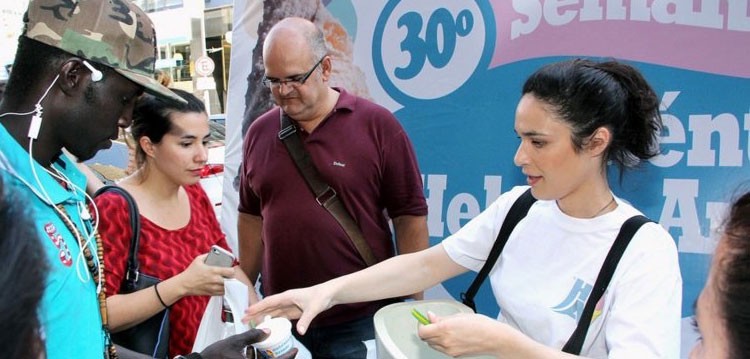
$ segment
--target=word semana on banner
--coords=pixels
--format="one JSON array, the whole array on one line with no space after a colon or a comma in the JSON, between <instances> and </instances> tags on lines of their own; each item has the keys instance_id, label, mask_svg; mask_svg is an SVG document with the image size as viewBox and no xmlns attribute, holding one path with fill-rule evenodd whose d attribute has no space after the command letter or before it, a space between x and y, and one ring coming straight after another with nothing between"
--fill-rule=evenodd
<instances>
[{"instance_id":1,"label":"word semana on banner","mask_svg":"<svg viewBox=\"0 0 750 359\"><path fill-rule=\"evenodd\" d=\"M496 19L497 41L490 68L522 60L550 56L593 56L618 58L716 74L745 78L750 78L750 68L746 61L746 53L750 45L750 15L748 9L750 1L745 0L503 0L491 0Z\"/></svg>"}]
</instances>

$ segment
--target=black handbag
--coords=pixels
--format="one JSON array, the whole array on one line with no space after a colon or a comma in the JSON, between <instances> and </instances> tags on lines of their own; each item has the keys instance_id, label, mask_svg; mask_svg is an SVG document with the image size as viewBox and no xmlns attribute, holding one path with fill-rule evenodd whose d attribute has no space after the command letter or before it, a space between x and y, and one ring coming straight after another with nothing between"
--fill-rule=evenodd
<instances>
[{"instance_id":1,"label":"black handbag","mask_svg":"<svg viewBox=\"0 0 750 359\"><path fill-rule=\"evenodd\" d=\"M160 359L168 358L169 338L169 307L144 321L126 330L111 334L112 341L116 344L125 348ZM140 229L139 211L134 200L128 192L120 187L112 185L107 185L98 190L95 196L108 191L117 193L125 199L128 207L131 228L133 235L130 244L126 275L120 287L120 293L125 294L130 293L153 286L161 281L160 279L140 272L137 254L139 249Z\"/></svg>"}]
</instances>

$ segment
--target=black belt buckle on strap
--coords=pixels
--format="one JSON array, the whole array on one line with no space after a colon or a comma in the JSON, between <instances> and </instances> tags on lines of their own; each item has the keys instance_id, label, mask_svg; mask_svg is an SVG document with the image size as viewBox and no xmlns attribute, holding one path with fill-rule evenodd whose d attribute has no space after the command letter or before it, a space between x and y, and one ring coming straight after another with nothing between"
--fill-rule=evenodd
<instances>
[{"instance_id":1,"label":"black belt buckle on strap","mask_svg":"<svg viewBox=\"0 0 750 359\"><path fill-rule=\"evenodd\" d=\"M315 198L318 204L322 206L327 208L327 206L332 200L336 198L337 194L335 190L329 186L328 186L324 192L319 195Z\"/></svg>"},{"instance_id":2,"label":"black belt buckle on strap","mask_svg":"<svg viewBox=\"0 0 750 359\"><path fill-rule=\"evenodd\" d=\"M294 125L290 125L280 130L278 134L278 139L283 140L289 136L295 133L296 133L296 128Z\"/></svg>"},{"instance_id":3,"label":"black belt buckle on strap","mask_svg":"<svg viewBox=\"0 0 750 359\"><path fill-rule=\"evenodd\" d=\"M476 309L475 303L473 300L473 298L469 298L466 294L467 293L463 292L459 294L463 304L467 306L471 309L476 313L477 312Z\"/></svg>"}]
</instances>

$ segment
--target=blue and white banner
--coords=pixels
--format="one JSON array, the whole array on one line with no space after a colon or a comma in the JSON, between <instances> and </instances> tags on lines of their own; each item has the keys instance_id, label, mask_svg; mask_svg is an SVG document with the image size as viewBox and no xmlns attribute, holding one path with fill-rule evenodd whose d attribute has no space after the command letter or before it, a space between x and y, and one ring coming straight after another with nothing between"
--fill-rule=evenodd
<instances>
[{"instance_id":1,"label":"blue and white banner","mask_svg":"<svg viewBox=\"0 0 750 359\"><path fill-rule=\"evenodd\" d=\"M438 243L479 213L501 193L526 181L512 159L518 144L513 128L514 114L524 79L543 64L571 57L610 57L628 62L641 70L660 96L665 127L661 139L662 154L632 173L610 175L614 191L665 227L677 242L684 284L683 318L693 315L693 304L704 283L724 211L736 188L750 178L750 70L746 53L750 47L750 16L748 0L619 0L605 1L511 0L353 1L349 0L251 1L235 1L235 20L229 95L227 169L222 219L232 243L236 243L236 193L232 183L239 163L242 131L253 118L248 115L262 113L272 105L260 87L258 35L284 16L300 16L313 20L324 29L333 53L335 74L332 82L390 108L405 127L416 148L429 207L428 225L432 244ZM446 291L455 297L467 287L474 274L468 274L443 283ZM498 311L487 287L477 300L481 312L493 315Z\"/></svg>"}]
</instances>

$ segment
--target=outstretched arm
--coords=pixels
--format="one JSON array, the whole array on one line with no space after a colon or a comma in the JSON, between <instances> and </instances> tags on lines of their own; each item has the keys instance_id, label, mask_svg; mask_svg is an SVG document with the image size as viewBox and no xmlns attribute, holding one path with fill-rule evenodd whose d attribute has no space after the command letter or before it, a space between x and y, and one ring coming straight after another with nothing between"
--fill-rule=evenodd
<instances>
[{"instance_id":1,"label":"outstretched arm","mask_svg":"<svg viewBox=\"0 0 750 359\"><path fill-rule=\"evenodd\" d=\"M293 319L299 318L297 329L300 334L304 334L311 321L321 312L337 304L353 303L402 296L421 291L443 281L466 271L466 269L452 261L441 244L415 253L399 255L368 268L312 287L291 290L268 297L256 304L249 307L243 321L270 315L274 317L281 316Z\"/></svg>"},{"instance_id":2,"label":"outstretched arm","mask_svg":"<svg viewBox=\"0 0 750 359\"><path fill-rule=\"evenodd\" d=\"M429 243L429 239L426 216L414 216L404 215L392 219L396 236L396 243L399 254L404 254L417 252L428 248ZM411 295L412 298L418 300L423 299L423 292L420 291Z\"/></svg>"}]
</instances>

